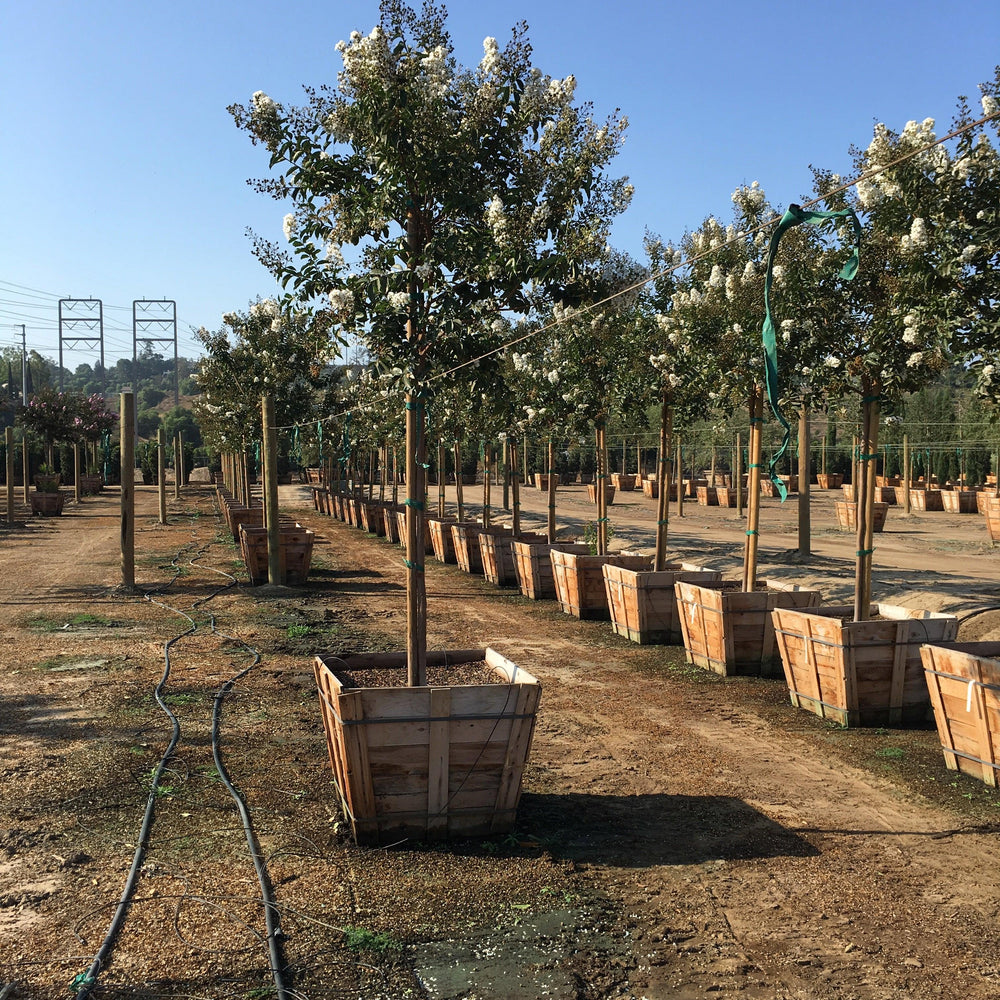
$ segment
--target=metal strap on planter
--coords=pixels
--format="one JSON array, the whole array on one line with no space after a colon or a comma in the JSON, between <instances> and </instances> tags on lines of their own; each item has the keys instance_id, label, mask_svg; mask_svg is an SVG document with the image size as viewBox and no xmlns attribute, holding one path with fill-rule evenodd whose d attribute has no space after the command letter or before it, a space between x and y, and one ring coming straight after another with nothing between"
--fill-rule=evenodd
<instances>
[{"instance_id":1,"label":"metal strap on planter","mask_svg":"<svg viewBox=\"0 0 1000 1000\"><path fill-rule=\"evenodd\" d=\"M991 690L1000 692L1000 684L993 684L953 674L931 669L925 667L925 673L968 684L968 689L966 703L966 711L971 712L972 695L975 688L978 687L987 690ZM948 751L957 753L959 751ZM1000 765L989 765L994 767ZM969 758L975 760L977 758Z\"/></svg>"}]
</instances>

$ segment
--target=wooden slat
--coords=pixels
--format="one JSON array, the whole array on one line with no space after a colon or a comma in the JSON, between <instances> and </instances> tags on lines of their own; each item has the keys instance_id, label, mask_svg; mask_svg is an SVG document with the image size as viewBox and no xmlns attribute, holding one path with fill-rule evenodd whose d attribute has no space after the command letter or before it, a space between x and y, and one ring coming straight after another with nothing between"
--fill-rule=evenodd
<instances>
[{"instance_id":1,"label":"wooden slat","mask_svg":"<svg viewBox=\"0 0 1000 1000\"><path fill-rule=\"evenodd\" d=\"M895 644L892 661L889 700L889 724L897 724L902 721L902 710L904 702L904 691L907 666L910 654L910 622L899 622L896 627Z\"/></svg>"},{"instance_id":2,"label":"wooden slat","mask_svg":"<svg viewBox=\"0 0 1000 1000\"><path fill-rule=\"evenodd\" d=\"M430 724L428 753L427 822L428 835L432 837L440 836L447 832L448 822L449 755L451 728L448 718L451 711L451 692L449 688L433 688L430 692L430 714L433 720Z\"/></svg>"}]
</instances>

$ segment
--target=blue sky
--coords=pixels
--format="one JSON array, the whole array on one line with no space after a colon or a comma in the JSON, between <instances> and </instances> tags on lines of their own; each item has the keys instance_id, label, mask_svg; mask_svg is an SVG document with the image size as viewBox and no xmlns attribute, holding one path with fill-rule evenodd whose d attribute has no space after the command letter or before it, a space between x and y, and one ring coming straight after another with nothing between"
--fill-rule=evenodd
<instances>
[{"instance_id":1,"label":"blue sky","mask_svg":"<svg viewBox=\"0 0 1000 1000\"><path fill-rule=\"evenodd\" d=\"M57 297L100 298L105 303L107 361L130 356L133 299L176 299L182 355L198 354L189 327L218 327L222 313L276 290L251 253L246 228L279 240L285 208L253 192L244 181L267 173L265 154L234 127L225 107L262 89L280 102L298 102L302 85L333 82L341 61L333 47L354 28L367 33L377 20L377 3L357 0L240 0L178 0L157 4L101 0L7 0L0 18L0 189L4 201L0 234L0 346L20 342L20 323L26 323L28 346L57 357ZM948 125L959 93L974 98L1000 58L1000 6L993 0L809 3L702 0L696 3L480 0L453 0L448 17L458 59L467 65L479 61L486 34L505 40L515 19L527 19L536 65L552 76L576 75L578 100L590 100L601 117L617 107L630 119L628 139L616 166L636 187L632 209L615 224L614 245L639 255L646 227L674 240L712 213L727 221L733 187L758 179L774 205L782 207L809 192L811 163L850 174L849 145L867 145L875 120L900 129L908 119L934 118ZM96 360L91 349L65 353L67 367Z\"/></svg>"}]
</instances>

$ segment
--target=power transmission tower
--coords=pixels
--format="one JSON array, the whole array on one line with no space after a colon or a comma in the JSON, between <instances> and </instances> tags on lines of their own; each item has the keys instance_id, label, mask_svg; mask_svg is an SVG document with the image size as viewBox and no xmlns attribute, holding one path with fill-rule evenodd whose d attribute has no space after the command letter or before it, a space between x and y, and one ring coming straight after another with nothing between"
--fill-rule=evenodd
<instances>
[{"instance_id":1,"label":"power transmission tower","mask_svg":"<svg viewBox=\"0 0 1000 1000\"><path fill-rule=\"evenodd\" d=\"M179 383L176 302L172 300L133 300L133 371L135 392L139 392L138 351L138 344L149 345L172 342L174 351L174 405L179 407Z\"/></svg>"},{"instance_id":2,"label":"power transmission tower","mask_svg":"<svg viewBox=\"0 0 1000 1000\"><path fill-rule=\"evenodd\" d=\"M65 342L68 349L72 350L83 344L100 344L101 390L103 395L105 388L105 364L103 310L102 300L94 299L76 299L68 298L59 300L58 304L59 368L59 387L62 392L64 380L63 347Z\"/></svg>"}]
</instances>

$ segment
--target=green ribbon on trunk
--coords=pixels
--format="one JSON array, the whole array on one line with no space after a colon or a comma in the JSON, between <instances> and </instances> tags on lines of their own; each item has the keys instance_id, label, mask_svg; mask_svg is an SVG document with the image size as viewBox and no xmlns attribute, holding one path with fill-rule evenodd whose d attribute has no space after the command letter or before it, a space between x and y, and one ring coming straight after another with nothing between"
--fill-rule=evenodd
<instances>
[{"instance_id":1,"label":"green ribbon on trunk","mask_svg":"<svg viewBox=\"0 0 1000 1000\"><path fill-rule=\"evenodd\" d=\"M776 471L777 464L786 451L791 437L791 426L782 413L779 404L779 385L776 334L772 316L770 296L773 282L773 267L780 239L787 230L803 223L818 224L831 219L850 217L853 224L855 239L853 252L838 275L846 282L854 278L858 270L862 227L855 213L850 208L836 211L807 211L792 203L781 219L771 238L768 252L765 282L765 308L766 314L762 332L765 361L765 383L768 401L772 411L784 430L781 446L771 459L769 467L769 475L777 490L782 502L787 498L787 488Z\"/></svg>"}]
</instances>

